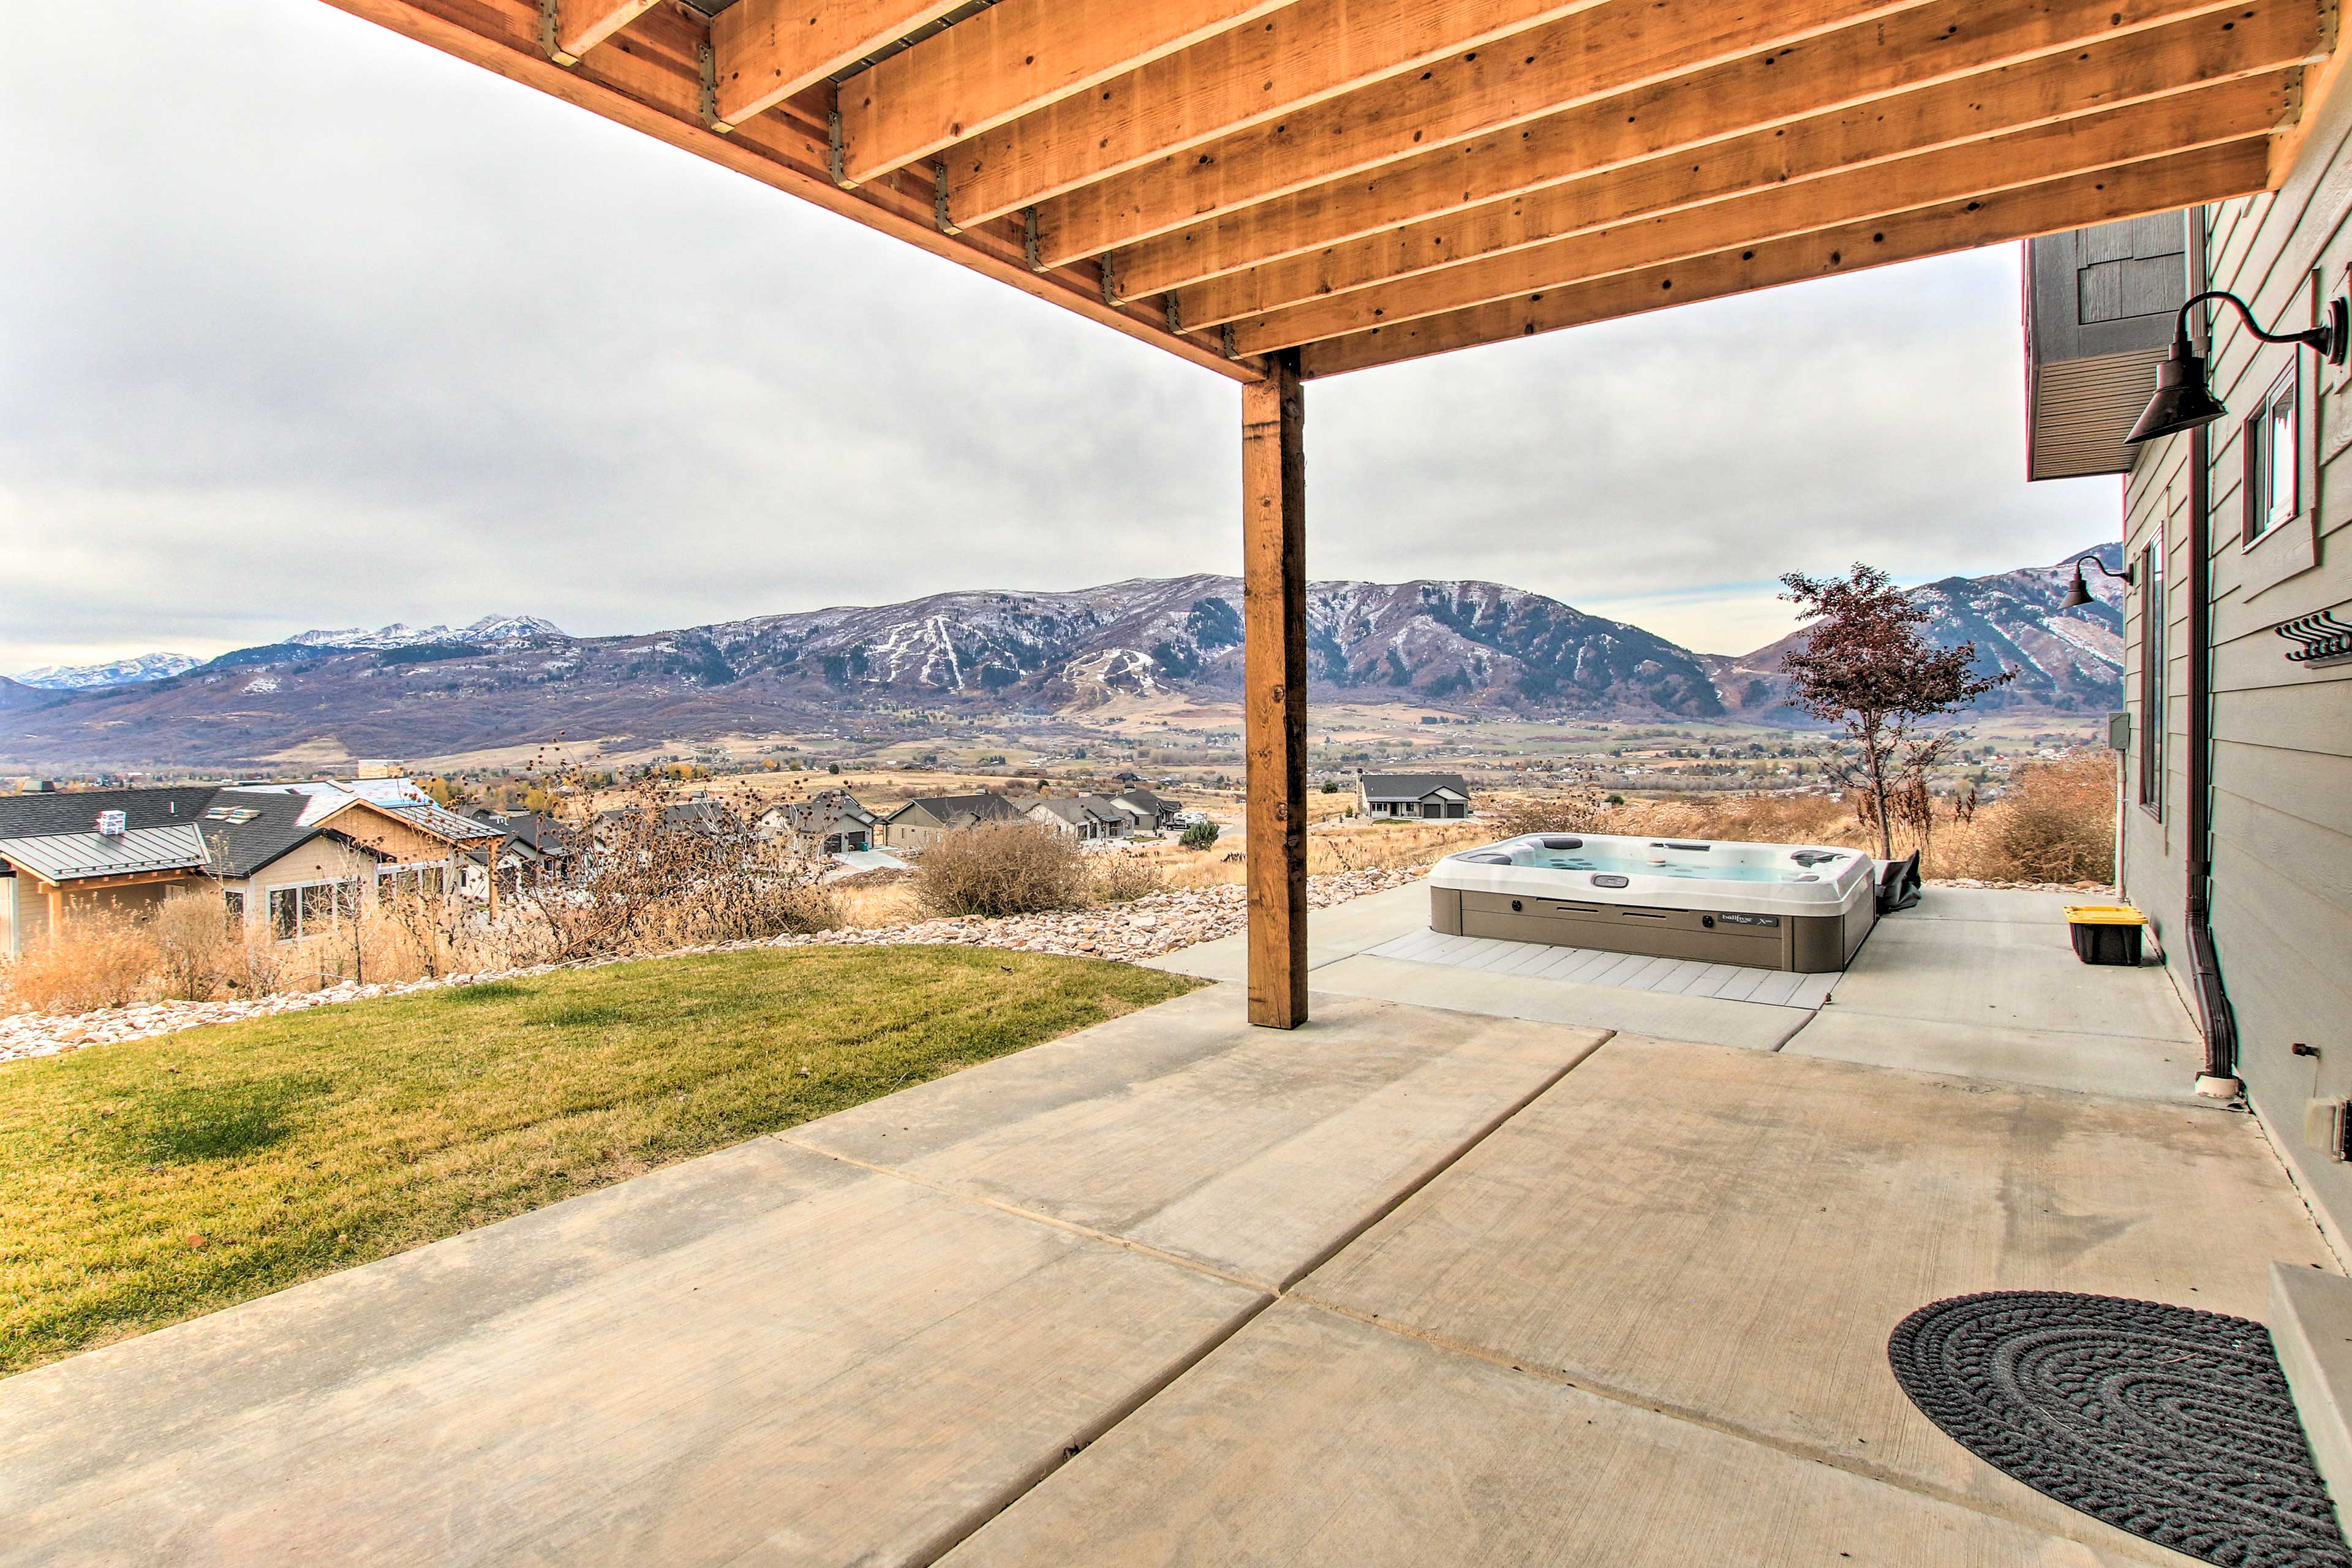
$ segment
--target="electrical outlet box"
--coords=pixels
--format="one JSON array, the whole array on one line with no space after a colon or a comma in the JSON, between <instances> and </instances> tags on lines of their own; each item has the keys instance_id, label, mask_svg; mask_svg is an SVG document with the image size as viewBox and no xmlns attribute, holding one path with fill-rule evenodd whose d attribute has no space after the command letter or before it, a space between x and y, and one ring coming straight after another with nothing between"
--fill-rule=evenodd
<instances>
[{"instance_id":1,"label":"electrical outlet box","mask_svg":"<svg viewBox=\"0 0 2352 1568\"><path fill-rule=\"evenodd\" d=\"M2331 1160L2341 1162L2352 1158L2347 1151L2347 1122L2352 1122L2352 1102L2339 1100L2307 1100L2305 1114L2305 1139L2307 1146L2323 1153Z\"/></svg>"}]
</instances>

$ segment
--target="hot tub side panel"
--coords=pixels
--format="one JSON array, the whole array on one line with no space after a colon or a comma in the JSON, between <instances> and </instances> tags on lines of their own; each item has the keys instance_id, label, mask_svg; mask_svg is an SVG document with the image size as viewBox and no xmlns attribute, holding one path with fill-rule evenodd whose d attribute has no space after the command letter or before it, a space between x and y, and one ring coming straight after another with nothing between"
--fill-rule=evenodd
<instances>
[{"instance_id":1,"label":"hot tub side panel","mask_svg":"<svg viewBox=\"0 0 2352 1568\"><path fill-rule=\"evenodd\" d=\"M1475 891L1433 889L1433 929L1454 934L1802 973L1841 971L1868 929L1868 901L1858 913L1810 916L1740 914L1626 904L1604 904Z\"/></svg>"},{"instance_id":2,"label":"hot tub side panel","mask_svg":"<svg viewBox=\"0 0 2352 1568\"><path fill-rule=\"evenodd\" d=\"M1457 935L1463 934L1463 902L1465 895L1461 890L1433 885L1430 889L1432 903L1430 928L1441 933Z\"/></svg>"}]
</instances>

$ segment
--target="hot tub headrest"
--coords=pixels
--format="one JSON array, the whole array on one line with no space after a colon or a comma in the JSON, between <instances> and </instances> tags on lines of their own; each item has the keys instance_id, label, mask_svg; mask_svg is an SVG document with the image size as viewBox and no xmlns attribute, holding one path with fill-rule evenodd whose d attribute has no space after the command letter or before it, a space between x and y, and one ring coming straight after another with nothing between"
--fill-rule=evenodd
<instances>
[{"instance_id":1,"label":"hot tub headrest","mask_svg":"<svg viewBox=\"0 0 2352 1568\"><path fill-rule=\"evenodd\" d=\"M1452 858L1457 860L1469 863L1509 866L1514 864L1509 856L1497 853L1464 853Z\"/></svg>"},{"instance_id":2,"label":"hot tub headrest","mask_svg":"<svg viewBox=\"0 0 2352 1568\"><path fill-rule=\"evenodd\" d=\"M1582 838L1571 836L1547 836L1539 840L1540 846L1546 849L1558 850L1572 850L1583 847Z\"/></svg>"}]
</instances>

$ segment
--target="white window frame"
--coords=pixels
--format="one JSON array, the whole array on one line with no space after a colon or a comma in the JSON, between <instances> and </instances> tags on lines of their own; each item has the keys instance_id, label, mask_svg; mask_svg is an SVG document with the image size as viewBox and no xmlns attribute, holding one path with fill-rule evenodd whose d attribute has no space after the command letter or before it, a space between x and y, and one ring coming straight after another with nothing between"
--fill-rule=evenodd
<instances>
[{"instance_id":1,"label":"white window frame","mask_svg":"<svg viewBox=\"0 0 2352 1568\"><path fill-rule=\"evenodd\" d=\"M299 941L329 928L337 915L337 906L341 900L337 890L350 897L348 912L356 917L364 890L362 878L342 878L268 886L264 901L265 918L276 942ZM290 900L294 910L293 930L289 933L281 928L278 913L281 896Z\"/></svg>"},{"instance_id":2,"label":"white window frame","mask_svg":"<svg viewBox=\"0 0 2352 1568\"><path fill-rule=\"evenodd\" d=\"M2242 424L2242 439L2245 445L2243 467L2244 499L2242 547L2252 546L2294 519L2300 511L2301 422L2298 392L2298 365L2292 362L2269 388L2258 407Z\"/></svg>"}]
</instances>

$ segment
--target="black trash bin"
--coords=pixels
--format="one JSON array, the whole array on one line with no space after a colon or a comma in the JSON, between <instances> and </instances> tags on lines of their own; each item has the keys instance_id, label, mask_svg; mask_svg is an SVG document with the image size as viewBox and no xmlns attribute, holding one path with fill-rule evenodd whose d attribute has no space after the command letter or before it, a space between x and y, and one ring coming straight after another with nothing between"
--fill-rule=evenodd
<instances>
[{"instance_id":1,"label":"black trash bin","mask_svg":"<svg viewBox=\"0 0 2352 1568\"><path fill-rule=\"evenodd\" d=\"M2104 906L2069 906L2066 910L2074 949L2081 962L2089 964L2136 966L2141 963L2144 914L2130 906L2111 905Z\"/></svg>"}]
</instances>

